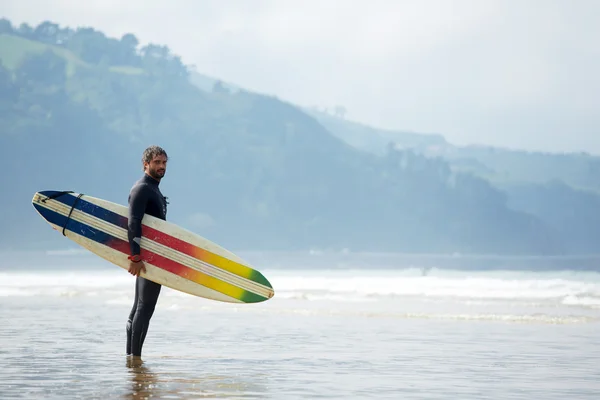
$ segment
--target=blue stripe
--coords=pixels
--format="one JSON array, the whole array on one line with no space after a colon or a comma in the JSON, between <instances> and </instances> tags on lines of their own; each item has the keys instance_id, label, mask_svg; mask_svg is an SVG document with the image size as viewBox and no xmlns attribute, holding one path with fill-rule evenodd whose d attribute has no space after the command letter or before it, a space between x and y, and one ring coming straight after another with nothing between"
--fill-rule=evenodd
<instances>
[{"instance_id":1,"label":"blue stripe","mask_svg":"<svg viewBox=\"0 0 600 400\"><path fill-rule=\"evenodd\" d=\"M125 229L127 229L128 218L80 198L76 205L75 209L86 213ZM66 193L52 200L60 202L70 207L72 207L75 202L76 198L72 193ZM44 196L51 196L61 192L57 191L41 191L40 194Z\"/></svg>"},{"instance_id":2,"label":"blue stripe","mask_svg":"<svg viewBox=\"0 0 600 400\"><path fill-rule=\"evenodd\" d=\"M108 245L110 241L122 241L122 240L107 233L93 228L88 225L70 218L67 223L66 228L68 230L83 236L98 243ZM62 228L67 220L67 217L54 211L38 205L34 203L34 206L39 213L49 222L54 224Z\"/></svg>"}]
</instances>

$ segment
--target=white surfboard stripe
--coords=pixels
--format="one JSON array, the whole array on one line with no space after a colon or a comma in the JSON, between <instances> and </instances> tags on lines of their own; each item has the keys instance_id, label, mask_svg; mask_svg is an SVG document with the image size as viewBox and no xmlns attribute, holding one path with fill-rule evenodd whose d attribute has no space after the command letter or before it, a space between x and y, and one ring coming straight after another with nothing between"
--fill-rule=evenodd
<instances>
[{"instance_id":1,"label":"white surfboard stripe","mask_svg":"<svg viewBox=\"0 0 600 400\"><path fill-rule=\"evenodd\" d=\"M272 290L260 284L234 274L228 271L223 270L183 253L143 237L142 239L141 246L153 252L196 270L205 274L261 296L268 298ZM127 231L124 229L99 218L74 208L69 218L87 225L93 228L125 241L128 241ZM39 205L67 217L71 211L71 207L59 201L52 199L45 202L38 202Z\"/></svg>"}]
</instances>

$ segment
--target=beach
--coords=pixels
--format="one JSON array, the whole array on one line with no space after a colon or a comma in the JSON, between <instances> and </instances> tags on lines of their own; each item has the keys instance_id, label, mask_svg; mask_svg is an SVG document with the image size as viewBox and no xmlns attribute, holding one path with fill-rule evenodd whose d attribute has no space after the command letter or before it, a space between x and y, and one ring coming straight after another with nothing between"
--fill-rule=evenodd
<instances>
[{"instance_id":1,"label":"beach","mask_svg":"<svg viewBox=\"0 0 600 400\"><path fill-rule=\"evenodd\" d=\"M131 365L125 354L125 323L133 301L134 277L113 265L83 266L58 269L24 268L0 272L0 399L143 398L191 399L195 398L272 399L340 398L409 399L597 399L600 393L600 274L592 271L516 271L456 270L408 268L329 268L271 266L263 270L275 288L275 298L260 304L229 304L198 298L163 287L144 347L141 365Z\"/></svg>"}]
</instances>

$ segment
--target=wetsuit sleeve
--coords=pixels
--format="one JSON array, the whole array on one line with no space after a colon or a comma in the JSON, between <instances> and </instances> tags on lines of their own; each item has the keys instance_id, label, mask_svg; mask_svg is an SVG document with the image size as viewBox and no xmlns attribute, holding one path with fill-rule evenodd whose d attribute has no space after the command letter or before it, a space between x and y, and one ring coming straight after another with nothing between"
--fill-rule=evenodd
<instances>
[{"instance_id":1,"label":"wetsuit sleeve","mask_svg":"<svg viewBox=\"0 0 600 400\"><path fill-rule=\"evenodd\" d=\"M149 190L146 185L138 185L131 190L129 202L128 225L128 237L131 255L140 255L140 243L142 232L141 222L144 216L149 197Z\"/></svg>"}]
</instances>

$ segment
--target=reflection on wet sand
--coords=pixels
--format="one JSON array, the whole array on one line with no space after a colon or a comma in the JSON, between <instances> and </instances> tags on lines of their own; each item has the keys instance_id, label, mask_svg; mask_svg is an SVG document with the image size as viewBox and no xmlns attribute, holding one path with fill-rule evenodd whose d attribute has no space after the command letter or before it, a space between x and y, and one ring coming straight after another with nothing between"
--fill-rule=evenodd
<instances>
[{"instance_id":1,"label":"reflection on wet sand","mask_svg":"<svg viewBox=\"0 0 600 400\"><path fill-rule=\"evenodd\" d=\"M130 389L123 398L130 399L169 398L221 398L225 396L229 398L264 398L266 389L259 382L253 381L253 376L239 376L239 374L225 375L204 375L200 370L197 377L190 378L186 373L164 372L164 368L160 368L162 372L156 372L160 369L156 367L149 368L146 363L132 360L128 358L126 364L130 377Z\"/></svg>"},{"instance_id":2,"label":"reflection on wet sand","mask_svg":"<svg viewBox=\"0 0 600 400\"><path fill-rule=\"evenodd\" d=\"M129 357L127 360L127 367L129 368L131 379L131 391L128 392L126 398L138 400L139 399L147 399L153 397L163 397L163 394L157 390L158 376L142 363L132 361Z\"/></svg>"}]
</instances>

